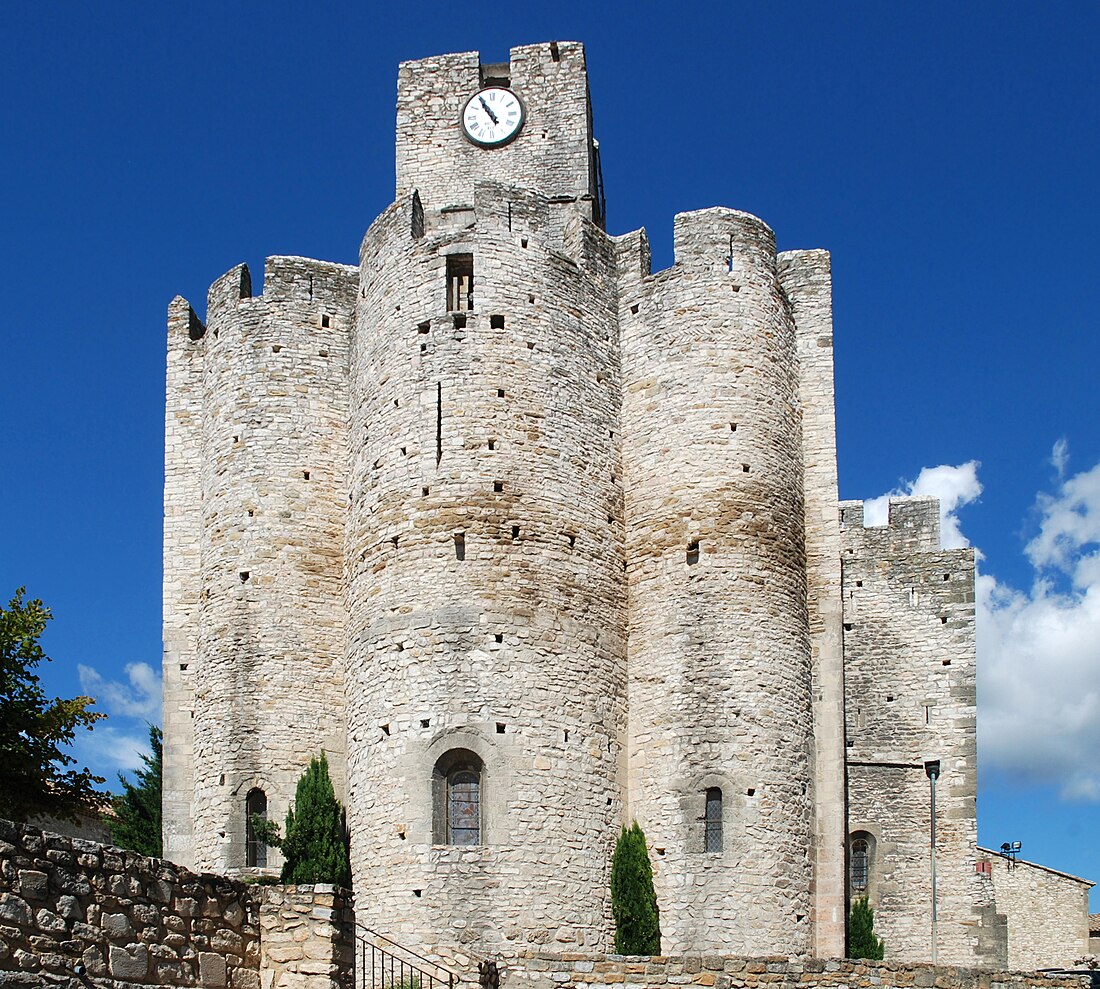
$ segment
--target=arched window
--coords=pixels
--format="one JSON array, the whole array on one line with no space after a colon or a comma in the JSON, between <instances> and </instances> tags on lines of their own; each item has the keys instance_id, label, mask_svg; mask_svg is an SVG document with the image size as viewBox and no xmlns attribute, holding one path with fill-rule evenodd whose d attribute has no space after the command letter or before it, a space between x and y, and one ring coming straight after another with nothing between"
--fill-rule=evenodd
<instances>
[{"instance_id":1,"label":"arched window","mask_svg":"<svg viewBox=\"0 0 1100 989\"><path fill-rule=\"evenodd\" d=\"M855 897L867 896L870 890L873 853L873 840L867 833L858 832L850 839L849 854L849 882L851 895Z\"/></svg>"},{"instance_id":2,"label":"arched window","mask_svg":"<svg viewBox=\"0 0 1100 989\"><path fill-rule=\"evenodd\" d=\"M447 778L447 817L448 843L455 845L480 845L481 797L480 771L464 768L452 771Z\"/></svg>"},{"instance_id":3,"label":"arched window","mask_svg":"<svg viewBox=\"0 0 1100 989\"><path fill-rule=\"evenodd\" d=\"M477 754L467 749L456 748L444 753L436 762L433 774L433 834L435 844L474 846L483 844L485 823L482 815L485 768Z\"/></svg>"},{"instance_id":4,"label":"arched window","mask_svg":"<svg viewBox=\"0 0 1100 989\"><path fill-rule=\"evenodd\" d=\"M705 798L704 831L704 852L721 852L723 843L722 798L722 790L716 786L706 789Z\"/></svg>"},{"instance_id":5,"label":"arched window","mask_svg":"<svg viewBox=\"0 0 1100 989\"><path fill-rule=\"evenodd\" d=\"M267 821L267 800L265 792L261 789L255 788L249 791L246 797L246 867L264 868L267 864L267 844L256 835L253 820L254 816Z\"/></svg>"}]
</instances>

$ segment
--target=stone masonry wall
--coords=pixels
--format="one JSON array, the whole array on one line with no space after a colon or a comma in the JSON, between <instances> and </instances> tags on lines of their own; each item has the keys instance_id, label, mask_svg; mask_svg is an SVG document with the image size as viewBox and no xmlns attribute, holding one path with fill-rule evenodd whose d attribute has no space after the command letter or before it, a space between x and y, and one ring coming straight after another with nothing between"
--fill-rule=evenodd
<instances>
[{"instance_id":1,"label":"stone masonry wall","mask_svg":"<svg viewBox=\"0 0 1100 989\"><path fill-rule=\"evenodd\" d=\"M530 952L505 961L501 983L508 989L622 989L626 987L698 986L719 989L864 989L870 987L893 989L1082 989L1082 980L1070 977L1053 978L1027 973L968 968L919 966L892 963L769 956L752 958L715 955L693 955L648 957Z\"/></svg>"},{"instance_id":2,"label":"stone masonry wall","mask_svg":"<svg viewBox=\"0 0 1100 989\"><path fill-rule=\"evenodd\" d=\"M1093 883L1022 860L1014 862L994 852L979 848L981 857L991 871L998 910L1008 917L1008 967L1022 970L1072 966L1089 951L1088 893Z\"/></svg>"},{"instance_id":3,"label":"stone masonry wall","mask_svg":"<svg viewBox=\"0 0 1100 989\"><path fill-rule=\"evenodd\" d=\"M332 886L260 887L209 874L198 875L163 860L0 820L0 987L15 989L50 986L68 989L128 989L143 986L219 989L349 989L354 975L354 919L346 893Z\"/></svg>"},{"instance_id":4,"label":"stone masonry wall","mask_svg":"<svg viewBox=\"0 0 1100 989\"><path fill-rule=\"evenodd\" d=\"M639 237L621 238L619 316L622 336L623 468L627 540L629 713L629 815L641 823L650 845L664 941L670 951L693 949L767 954L777 950L811 951L812 731L800 406L794 325L778 276L773 232L757 217L731 209L708 209L675 217L675 266L650 276ZM721 848L706 851L703 832L706 792L721 790Z\"/></svg>"},{"instance_id":5,"label":"stone masonry wall","mask_svg":"<svg viewBox=\"0 0 1100 989\"><path fill-rule=\"evenodd\" d=\"M976 869L976 738L973 550L940 548L938 502L931 498L891 500L888 526L864 529L862 503L840 504L843 562L847 758L849 786L849 833L870 842L869 894L876 911L876 930L884 938L888 960L998 965L1006 964L1003 917L998 919L990 879ZM924 769L927 760L939 760L936 831L938 931L934 941L931 925L930 785Z\"/></svg>"},{"instance_id":6,"label":"stone masonry wall","mask_svg":"<svg viewBox=\"0 0 1100 989\"><path fill-rule=\"evenodd\" d=\"M98 989L120 989L131 986L203 986L212 989L259 989L259 889L213 875L197 875L173 864L83 840L69 838L0 820L0 986L94 986ZM78 965L86 970L86 980L73 977Z\"/></svg>"}]
</instances>

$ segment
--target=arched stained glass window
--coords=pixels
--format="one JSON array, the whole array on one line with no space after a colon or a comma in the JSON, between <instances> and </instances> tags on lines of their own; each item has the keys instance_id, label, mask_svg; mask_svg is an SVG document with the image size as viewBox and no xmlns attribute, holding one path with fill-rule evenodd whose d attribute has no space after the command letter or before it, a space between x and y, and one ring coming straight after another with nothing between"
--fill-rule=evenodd
<instances>
[{"instance_id":1,"label":"arched stained glass window","mask_svg":"<svg viewBox=\"0 0 1100 989\"><path fill-rule=\"evenodd\" d=\"M473 769L464 768L454 770L447 776L447 823L448 843L455 845L479 845L481 840L481 810L480 806L481 788L480 773Z\"/></svg>"},{"instance_id":2,"label":"arched stained glass window","mask_svg":"<svg viewBox=\"0 0 1100 989\"><path fill-rule=\"evenodd\" d=\"M715 787L706 789L705 800L704 829L704 852L721 852L723 843L722 798L722 789Z\"/></svg>"},{"instance_id":3,"label":"arched stained glass window","mask_svg":"<svg viewBox=\"0 0 1100 989\"><path fill-rule=\"evenodd\" d=\"M264 868L267 864L267 845L256 835L253 820L254 816L267 821L267 800L265 792L261 789L255 788L249 791L246 797L246 867Z\"/></svg>"},{"instance_id":4,"label":"arched stained glass window","mask_svg":"<svg viewBox=\"0 0 1100 989\"><path fill-rule=\"evenodd\" d=\"M866 893L869 884L870 864L870 851L869 842L861 837L851 841L850 856L850 884L852 892L861 895Z\"/></svg>"}]
</instances>

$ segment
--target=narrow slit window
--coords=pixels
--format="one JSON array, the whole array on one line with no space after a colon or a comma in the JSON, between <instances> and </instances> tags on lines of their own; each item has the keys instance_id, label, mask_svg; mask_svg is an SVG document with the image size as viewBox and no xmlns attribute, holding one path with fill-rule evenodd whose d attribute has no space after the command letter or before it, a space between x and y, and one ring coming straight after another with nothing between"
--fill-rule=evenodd
<instances>
[{"instance_id":1,"label":"narrow slit window","mask_svg":"<svg viewBox=\"0 0 1100 989\"><path fill-rule=\"evenodd\" d=\"M862 895L867 891L869 883L870 861L870 850L868 840L860 838L852 841L850 855L850 884L853 893Z\"/></svg>"},{"instance_id":2,"label":"narrow slit window","mask_svg":"<svg viewBox=\"0 0 1100 989\"><path fill-rule=\"evenodd\" d=\"M722 792L720 788L712 787L706 790L705 799L704 832L704 852L722 852Z\"/></svg>"},{"instance_id":3,"label":"narrow slit window","mask_svg":"<svg viewBox=\"0 0 1100 989\"><path fill-rule=\"evenodd\" d=\"M688 544L686 555L686 563L689 565L696 565L699 561L699 554L700 550L698 541L694 541Z\"/></svg>"},{"instance_id":4,"label":"narrow slit window","mask_svg":"<svg viewBox=\"0 0 1100 989\"><path fill-rule=\"evenodd\" d=\"M465 540L464 533L454 533L454 543L456 559L462 562L465 558Z\"/></svg>"},{"instance_id":5,"label":"narrow slit window","mask_svg":"<svg viewBox=\"0 0 1100 989\"><path fill-rule=\"evenodd\" d=\"M474 267L472 254L455 254L447 256L447 302L448 312L464 312L473 310Z\"/></svg>"}]
</instances>

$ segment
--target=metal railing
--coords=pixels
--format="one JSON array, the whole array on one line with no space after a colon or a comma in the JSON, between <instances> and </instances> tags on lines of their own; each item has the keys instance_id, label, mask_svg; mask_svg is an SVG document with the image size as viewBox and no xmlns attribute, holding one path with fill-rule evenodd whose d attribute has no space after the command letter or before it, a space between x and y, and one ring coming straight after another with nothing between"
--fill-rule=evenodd
<instances>
[{"instance_id":1,"label":"metal railing","mask_svg":"<svg viewBox=\"0 0 1100 989\"><path fill-rule=\"evenodd\" d=\"M356 930L356 962L355 989L455 989L457 976L442 966L374 931L359 926Z\"/></svg>"}]
</instances>

